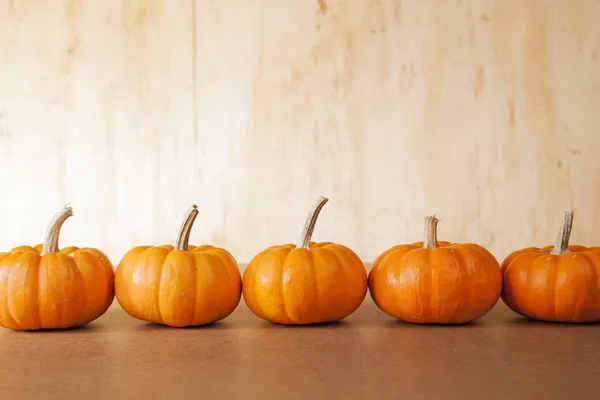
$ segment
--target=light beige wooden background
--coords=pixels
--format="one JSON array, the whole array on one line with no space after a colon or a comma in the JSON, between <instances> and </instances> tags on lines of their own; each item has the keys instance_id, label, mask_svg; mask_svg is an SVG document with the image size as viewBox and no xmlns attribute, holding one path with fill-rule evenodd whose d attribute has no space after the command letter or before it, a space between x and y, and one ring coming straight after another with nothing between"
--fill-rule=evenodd
<instances>
[{"instance_id":1,"label":"light beige wooden background","mask_svg":"<svg viewBox=\"0 0 600 400\"><path fill-rule=\"evenodd\" d=\"M444 240L477 242L489 247L499 259L515 248L553 242L565 208L572 205L577 215L572 239L583 244L600 244L600 0L430 0L426 1L374 0L195 0L188 1L146 0L0 0L0 222L0 244L4 250L19 244L40 242L51 215L69 201L77 215L66 224L60 243L101 247L116 263L131 245L172 242L185 210L195 201L202 209L192 236L194 242L225 246L243 263L267 245L298 241L306 213L318 195L330 196L314 238L351 245L366 262L394 243L420 240L424 215L435 213L441 218L440 233Z\"/></svg>"}]
</instances>

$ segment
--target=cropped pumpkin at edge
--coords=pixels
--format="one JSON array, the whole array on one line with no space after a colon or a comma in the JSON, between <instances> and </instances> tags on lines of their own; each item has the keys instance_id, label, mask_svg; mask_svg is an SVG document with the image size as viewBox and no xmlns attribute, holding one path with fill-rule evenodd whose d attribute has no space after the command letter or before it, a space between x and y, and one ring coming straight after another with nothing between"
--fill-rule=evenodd
<instances>
[{"instance_id":1,"label":"cropped pumpkin at edge","mask_svg":"<svg viewBox=\"0 0 600 400\"><path fill-rule=\"evenodd\" d=\"M406 322L428 324L461 324L470 322L482 317L492 309L500 298L502 279L499 263L491 253L482 246L472 243L453 243L437 240L437 217L425 217L425 238L423 242L398 245L385 251L376 258L369 274L369 289L371 297L379 308L389 315Z\"/></svg>"},{"instance_id":2,"label":"cropped pumpkin at edge","mask_svg":"<svg viewBox=\"0 0 600 400\"><path fill-rule=\"evenodd\" d=\"M559 234L554 245L546 246L542 248L530 247L514 251L505 258L502 264L504 280L502 295L503 302L511 309L520 315L533 319L550 322L579 323L600 322L600 247L586 247L579 245L569 245L573 221L573 211L567 210Z\"/></svg>"},{"instance_id":3,"label":"cropped pumpkin at edge","mask_svg":"<svg viewBox=\"0 0 600 400\"><path fill-rule=\"evenodd\" d=\"M54 217L48 227L44 243L33 246L24 245L13 248L10 252L0 253L0 326L16 330L36 330L73 328L84 325L102 316L114 301L114 275L112 263L104 253L94 248L79 248L72 246L58 249L60 231L63 224L73 214L71 206L65 206Z\"/></svg>"},{"instance_id":4,"label":"cropped pumpkin at edge","mask_svg":"<svg viewBox=\"0 0 600 400\"><path fill-rule=\"evenodd\" d=\"M301 239L301 245L286 244L269 247L253 257L243 274L243 293L244 299L250 310L260 318L275 323L294 325L312 324L339 321L351 315L363 302L367 291L366 270L360 258L350 249L342 245L328 242L317 243L310 240L319 214L328 199L320 197L307 218Z\"/></svg>"},{"instance_id":5,"label":"cropped pumpkin at edge","mask_svg":"<svg viewBox=\"0 0 600 400\"><path fill-rule=\"evenodd\" d=\"M188 212L177 237L175 246L170 245L134 247L125 254L116 269L115 286L117 301L128 314L137 319L174 327L199 326L222 320L231 314L238 306L241 296L241 277L236 260L227 250L209 245L197 246L188 245L192 227L198 213L197 206L193 205Z\"/></svg>"}]
</instances>

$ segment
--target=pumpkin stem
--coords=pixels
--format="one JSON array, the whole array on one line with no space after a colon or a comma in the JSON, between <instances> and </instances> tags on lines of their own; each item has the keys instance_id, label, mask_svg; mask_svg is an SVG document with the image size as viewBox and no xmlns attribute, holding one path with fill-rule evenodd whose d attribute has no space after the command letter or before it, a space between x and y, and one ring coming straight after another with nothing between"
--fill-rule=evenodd
<instances>
[{"instance_id":1,"label":"pumpkin stem","mask_svg":"<svg viewBox=\"0 0 600 400\"><path fill-rule=\"evenodd\" d=\"M430 249L438 247L437 226L439 219L434 216L429 216L425 217L425 230L424 237L423 248Z\"/></svg>"},{"instance_id":2,"label":"pumpkin stem","mask_svg":"<svg viewBox=\"0 0 600 400\"><path fill-rule=\"evenodd\" d=\"M47 253L60 251L58 246L60 231L62 226L67 219L73 215L72 207L69 205L65 205L60 211L55 214L48 226L45 237L45 241L44 241L41 254L43 255Z\"/></svg>"},{"instance_id":3,"label":"pumpkin stem","mask_svg":"<svg viewBox=\"0 0 600 400\"><path fill-rule=\"evenodd\" d=\"M569 209L570 210L565 211L565 215L562 223L560 231L556 240L553 250L549 253L555 255L560 255L564 253L568 252L569 242L572 228L573 220L573 211Z\"/></svg>"},{"instance_id":4,"label":"pumpkin stem","mask_svg":"<svg viewBox=\"0 0 600 400\"><path fill-rule=\"evenodd\" d=\"M197 205L193 204L188 211L184 220L180 228L176 241L176 250L182 250L187 251L188 249L189 242L191 230L195 220L198 214Z\"/></svg>"},{"instance_id":5,"label":"pumpkin stem","mask_svg":"<svg viewBox=\"0 0 600 400\"><path fill-rule=\"evenodd\" d=\"M320 196L309 214L304 227L301 237L301 247L306 249L310 249L310 243L315 226L317 220L320 212L329 199L324 197Z\"/></svg>"}]
</instances>

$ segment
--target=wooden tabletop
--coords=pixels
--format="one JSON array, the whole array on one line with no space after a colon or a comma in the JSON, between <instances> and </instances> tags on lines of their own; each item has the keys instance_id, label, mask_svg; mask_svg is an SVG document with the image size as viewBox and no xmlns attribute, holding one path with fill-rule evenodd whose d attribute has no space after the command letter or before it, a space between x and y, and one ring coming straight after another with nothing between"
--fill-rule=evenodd
<instances>
[{"instance_id":1,"label":"wooden tabletop","mask_svg":"<svg viewBox=\"0 0 600 400\"><path fill-rule=\"evenodd\" d=\"M567 325L532 322L515 315L500 302L489 314L474 324L465 326L422 326L398 322L380 312L368 297L357 312L341 323L308 327L285 327L264 322L253 315L242 301L236 311L225 321L204 328L182 329L168 328L134 320L117 307L113 307L100 319L81 329L53 332L17 332L0 329L0 399L213 399L469 399L597 399L600 395L600 325Z\"/></svg>"}]
</instances>

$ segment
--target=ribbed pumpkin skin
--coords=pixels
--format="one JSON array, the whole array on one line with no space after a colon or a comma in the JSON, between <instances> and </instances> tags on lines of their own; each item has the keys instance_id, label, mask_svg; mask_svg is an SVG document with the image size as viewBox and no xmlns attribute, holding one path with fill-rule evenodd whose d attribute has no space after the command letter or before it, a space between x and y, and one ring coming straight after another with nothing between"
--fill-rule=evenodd
<instances>
[{"instance_id":1,"label":"ribbed pumpkin skin","mask_svg":"<svg viewBox=\"0 0 600 400\"><path fill-rule=\"evenodd\" d=\"M371 296L378 307L391 316L407 322L437 324L460 324L473 321L481 317L491 310L499 299L502 285L502 277L499 264L493 255L480 245L470 243L455 244L439 240L438 247L430 249L423 248L423 242L396 246L382 253L375 261L369 275L369 287Z\"/></svg>"},{"instance_id":2,"label":"ribbed pumpkin skin","mask_svg":"<svg viewBox=\"0 0 600 400\"><path fill-rule=\"evenodd\" d=\"M518 250L508 255L501 265L504 279L502 298L507 306L520 315L534 319L552 322L577 323L595 322L600 321L600 248L570 245L567 252L559 255L549 254L555 246L548 246L541 248L532 247Z\"/></svg>"},{"instance_id":3,"label":"ribbed pumpkin skin","mask_svg":"<svg viewBox=\"0 0 600 400\"><path fill-rule=\"evenodd\" d=\"M259 317L271 322L283 324L310 324L330 322L342 320L354 312L364 300L367 290L367 277L364 265L358 256L351 250L344 246L327 242L317 243L311 242L308 249L289 244L270 247L255 256L244 271L243 280L243 293L244 299L251 311Z\"/></svg>"},{"instance_id":4,"label":"ribbed pumpkin skin","mask_svg":"<svg viewBox=\"0 0 600 400\"><path fill-rule=\"evenodd\" d=\"M55 252L47 253L41 256L41 246L20 246L7 253L0 253L0 326L16 330L32 330L70 328L84 325L103 315L110 306L114 298L114 275L112 264L106 255L97 249L71 247Z\"/></svg>"},{"instance_id":5,"label":"ribbed pumpkin skin","mask_svg":"<svg viewBox=\"0 0 600 400\"><path fill-rule=\"evenodd\" d=\"M195 326L203 325L218 321L230 315L238 305L241 297L241 276L236 261L230 253L223 249L211 246L189 246L188 251L174 249L172 245L155 246L141 246L133 248L124 256L116 270L115 283L116 297L122 308L130 315L135 318L174 327Z\"/></svg>"}]
</instances>

